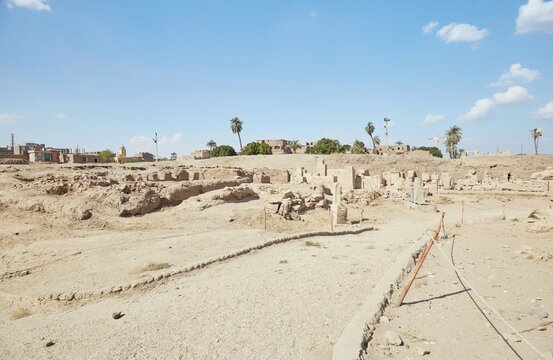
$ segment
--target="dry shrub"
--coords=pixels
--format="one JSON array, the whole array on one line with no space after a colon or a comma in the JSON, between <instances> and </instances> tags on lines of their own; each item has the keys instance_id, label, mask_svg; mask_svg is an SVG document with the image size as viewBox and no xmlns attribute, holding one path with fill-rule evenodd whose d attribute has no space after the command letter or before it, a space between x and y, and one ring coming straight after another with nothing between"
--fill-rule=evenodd
<instances>
[{"instance_id":1,"label":"dry shrub","mask_svg":"<svg viewBox=\"0 0 553 360\"><path fill-rule=\"evenodd\" d=\"M12 312L10 318L13 320L15 320L23 318L31 315L33 313L28 309L23 307L19 307Z\"/></svg>"},{"instance_id":2,"label":"dry shrub","mask_svg":"<svg viewBox=\"0 0 553 360\"><path fill-rule=\"evenodd\" d=\"M320 243L311 241L305 241L305 246L312 247L319 247L321 246Z\"/></svg>"},{"instance_id":3,"label":"dry shrub","mask_svg":"<svg viewBox=\"0 0 553 360\"><path fill-rule=\"evenodd\" d=\"M170 268L172 265L168 263L155 263L151 262L153 263L149 263L141 268L139 271L140 272L156 271L159 270Z\"/></svg>"},{"instance_id":4,"label":"dry shrub","mask_svg":"<svg viewBox=\"0 0 553 360\"><path fill-rule=\"evenodd\" d=\"M440 196L437 202L438 204L443 205L454 204L454 202L451 198L444 196Z\"/></svg>"}]
</instances>

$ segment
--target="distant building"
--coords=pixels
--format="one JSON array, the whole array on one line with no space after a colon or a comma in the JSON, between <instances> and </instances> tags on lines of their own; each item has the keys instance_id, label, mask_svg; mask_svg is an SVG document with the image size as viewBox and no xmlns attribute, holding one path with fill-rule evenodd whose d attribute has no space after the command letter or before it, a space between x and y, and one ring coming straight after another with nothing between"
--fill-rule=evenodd
<instances>
[{"instance_id":1,"label":"distant building","mask_svg":"<svg viewBox=\"0 0 553 360\"><path fill-rule=\"evenodd\" d=\"M115 158L115 162L119 163L121 164L126 162L127 157L126 152L126 148L123 146L121 146L118 150L117 156Z\"/></svg>"},{"instance_id":2,"label":"distant building","mask_svg":"<svg viewBox=\"0 0 553 360\"><path fill-rule=\"evenodd\" d=\"M135 155L135 156L139 161L148 162L153 162L155 159L154 155L150 153L146 152L141 152Z\"/></svg>"},{"instance_id":3,"label":"distant building","mask_svg":"<svg viewBox=\"0 0 553 360\"><path fill-rule=\"evenodd\" d=\"M0 147L0 155L13 155L13 149L10 147Z\"/></svg>"},{"instance_id":4,"label":"distant building","mask_svg":"<svg viewBox=\"0 0 553 360\"><path fill-rule=\"evenodd\" d=\"M474 150L470 151L463 150L462 152L461 150L460 157L463 158L476 158L480 157L480 153L478 150Z\"/></svg>"},{"instance_id":5,"label":"distant building","mask_svg":"<svg viewBox=\"0 0 553 360\"><path fill-rule=\"evenodd\" d=\"M373 153L379 155L402 155L408 153L410 150L410 146L405 144L396 144L392 145L379 145L374 148Z\"/></svg>"},{"instance_id":6,"label":"distant building","mask_svg":"<svg viewBox=\"0 0 553 360\"><path fill-rule=\"evenodd\" d=\"M98 163L100 158L96 155L92 154L76 154L72 153L64 156L67 161L63 161L65 162L72 163L83 163L81 164L90 163Z\"/></svg>"},{"instance_id":7,"label":"distant building","mask_svg":"<svg viewBox=\"0 0 553 360\"><path fill-rule=\"evenodd\" d=\"M291 143L291 141L282 139L278 139L276 140L258 140L255 142L260 143L268 144L271 148L272 152L273 155L282 154L288 154L292 153L292 150L288 147Z\"/></svg>"},{"instance_id":8,"label":"distant building","mask_svg":"<svg viewBox=\"0 0 553 360\"><path fill-rule=\"evenodd\" d=\"M199 150L192 152L190 156L194 159L197 160L203 159L207 159L211 157L211 151L209 150Z\"/></svg>"}]
</instances>

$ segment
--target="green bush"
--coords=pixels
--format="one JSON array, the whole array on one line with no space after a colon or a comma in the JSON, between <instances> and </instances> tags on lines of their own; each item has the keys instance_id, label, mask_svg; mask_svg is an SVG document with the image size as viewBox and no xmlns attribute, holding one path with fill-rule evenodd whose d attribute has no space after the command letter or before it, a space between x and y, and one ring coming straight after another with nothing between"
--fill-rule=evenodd
<instances>
[{"instance_id":1,"label":"green bush","mask_svg":"<svg viewBox=\"0 0 553 360\"><path fill-rule=\"evenodd\" d=\"M98 155L100 162L105 163L114 162L114 159L115 155L111 150L107 149L100 151L99 155Z\"/></svg>"},{"instance_id":2,"label":"green bush","mask_svg":"<svg viewBox=\"0 0 553 360\"><path fill-rule=\"evenodd\" d=\"M442 158L443 156L442 152L437 147L432 147L422 146L417 148L417 150L420 150L429 151L431 155L435 157Z\"/></svg>"},{"instance_id":3,"label":"green bush","mask_svg":"<svg viewBox=\"0 0 553 360\"><path fill-rule=\"evenodd\" d=\"M264 143L250 142L252 143L247 144L243 151L244 156L245 155L271 155L272 153L271 147L268 144Z\"/></svg>"},{"instance_id":4,"label":"green bush","mask_svg":"<svg viewBox=\"0 0 553 360\"><path fill-rule=\"evenodd\" d=\"M211 152L211 156L214 157L232 156L236 156L236 152L233 147L232 147L228 145L222 145L214 148Z\"/></svg>"},{"instance_id":5,"label":"green bush","mask_svg":"<svg viewBox=\"0 0 553 360\"><path fill-rule=\"evenodd\" d=\"M352 146L351 149L352 154L362 154L366 153L365 143L359 140L355 140L355 141Z\"/></svg>"},{"instance_id":6,"label":"green bush","mask_svg":"<svg viewBox=\"0 0 553 360\"><path fill-rule=\"evenodd\" d=\"M311 151L311 153L316 154L328 154L337 153L341 151L341 145L339 141L326 138L322 138L314 145Z\"/></svg>"}]
</instances>

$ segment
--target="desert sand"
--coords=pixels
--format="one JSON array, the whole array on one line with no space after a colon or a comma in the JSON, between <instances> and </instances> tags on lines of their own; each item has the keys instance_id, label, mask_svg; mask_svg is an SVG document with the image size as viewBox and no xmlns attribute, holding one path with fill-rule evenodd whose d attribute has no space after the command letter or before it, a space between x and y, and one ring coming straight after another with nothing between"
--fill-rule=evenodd
<instances>
[{"instance_id":1,"label":"desert sand","mask_svg":"<svg viewBox=\"0 0 553 360\"><path fill-rule=\"evenodd\" d=\"M479 293L546 358L553 352L553 330L550 313L553 309L553 195L546 169L553 164L553 156L496 157L458 160L360 155L277 155L99 166L43 165L0 165L0 357L8 359L152 359L350 359L334 348L354 317L366 318L371 335L369 342L351 350L365 358L494 359L540 358L533 350L516 336L472 294L471 286L462 283L438 250L442 249ZM317 175L297 182L297 169L302 166L311 177L323 157L329 170L353 166L373 174L440 173L460 179L455 187L435 190L429 178L427 189L428 207L406 207L405 188L385 186L374 189L344 190L342 202L348 210L346 223L331 224L331 185L326 184L324 196L318 195ZM398 259L421 250L429 231L437 227L442 211L445 215L445 235L431 252L401 308L386 306L376 322L370 322L374 314L362 313L366 302L385 273L395 269ZM293 202L289 218L277 213L277 202L285 198ZM404 282L391 283L393 303ZM401 345L390 344L390 335L401 337ZM510 170L516 182L507 184L505 176ZM473 186L471 174L485 174ZM289 182L281 176L286 170L290 175Z\"/></svg>"}]
</instances>

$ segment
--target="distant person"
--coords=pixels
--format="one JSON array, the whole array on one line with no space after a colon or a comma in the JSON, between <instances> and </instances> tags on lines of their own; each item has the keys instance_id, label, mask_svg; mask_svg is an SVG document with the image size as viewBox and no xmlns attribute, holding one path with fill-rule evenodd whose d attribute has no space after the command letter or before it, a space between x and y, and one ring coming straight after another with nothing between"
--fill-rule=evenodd
<instances>
[{"instance_id":1,"label":"distant person","mask_svg":"<svg viewBox=\"0 0 553 360\"><path fill-rule=\"evenodd\" d=\"M511 180L512 175L510 171L507 175L508 182L512 181Z\"/></svg>"}]
</instances>

